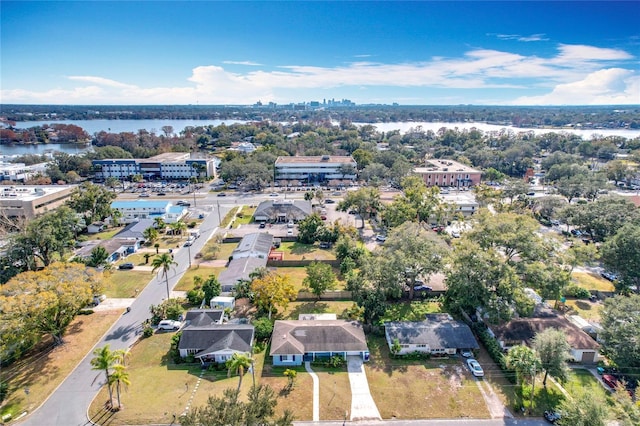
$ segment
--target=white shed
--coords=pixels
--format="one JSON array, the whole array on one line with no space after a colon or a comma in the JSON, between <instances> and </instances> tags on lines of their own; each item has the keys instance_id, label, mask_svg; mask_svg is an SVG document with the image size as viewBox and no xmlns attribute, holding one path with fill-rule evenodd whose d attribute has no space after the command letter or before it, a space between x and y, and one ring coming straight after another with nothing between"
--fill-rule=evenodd
<instances>
[{"instance_id":1,"label":"white shed","mask_svg":"<svg viewBox=\"0 0 640 426\"><path fill-rule=\"evenodd\" d=\"M234 309L235 305L235 298L233 297L218 296L213 298L212 298L210 302L210 307L213 308L219 308L224 309L228 308L230 309Z\"/></svg>"}]
</instances>

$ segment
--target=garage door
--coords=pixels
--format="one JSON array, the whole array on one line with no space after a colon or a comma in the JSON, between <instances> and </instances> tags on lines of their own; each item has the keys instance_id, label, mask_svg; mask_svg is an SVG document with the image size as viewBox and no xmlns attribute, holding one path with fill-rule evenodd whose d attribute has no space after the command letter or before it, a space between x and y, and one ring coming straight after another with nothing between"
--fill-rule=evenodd
<instances>
[{"instance_id":1,"label":"garage door","mask_svg":"<svg viewBox=\"0 0 640 426\"><path fill-rule=\"evenodd\" d=\"M584 351L582 355L582 363L589 364L595 363L594 362L595 356L595 352L593 351Z\"/></svg>"}]
</instances>

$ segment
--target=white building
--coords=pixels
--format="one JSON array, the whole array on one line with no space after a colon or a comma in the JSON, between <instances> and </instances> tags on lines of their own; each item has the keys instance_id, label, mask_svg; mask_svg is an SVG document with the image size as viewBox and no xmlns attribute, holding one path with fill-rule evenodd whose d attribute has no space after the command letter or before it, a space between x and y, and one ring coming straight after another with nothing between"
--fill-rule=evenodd
<instances>
[{"instance_id":1,"label":"white building","mask_svg":"<svg viewBox=\"0 0 640 426\"><path fill-rule=\"evenodd\" d=\"M0 210L1 214L10 218L25 218L30 219L42 213L53 210L62 205L70 198L77 185L39 185L35 186L21 185L11 186L0 186Z\"/></svg>"},{"instance_id":2,"label":"white building","mask_svg":"<svg viewBox=\"0 0 640 426\"><path fill-rule=\"evenodd\" d=\"M460 191L451 191L454 193L445 194L441 194L441 198L444 203L450 204L455 206L454 212L460 212L466 217L470 216L476 213L479 209L479 205L475 198L474 193L467 191L462 192Z\"/></svg>"},{"instance_id":3,"label":"white building","mask_svg":"<svg viewBox=\"0 0 640 426\"><path fill-rule=\"evenodd\" d=\"M187 179L193 177L199 177L216 178L216 159L191 158L189 153L170 152L161 154L145 159L115 159L93 160L92 164L98 170L95 177L105 179L109 177L114 177L120 179L126 179L136 175L140 175L147 179Z\"/></svg>"},{"instance_id":4,"label":"white building","mask_svg":"<svg viewBox=\"0 0 640 426\"><path fill-rule=\"evenodd\" d=\"M275 181L290 180L294 180L304 182L325 182L331 180L355 180L357 171L357 162L350 156L336 156L325 155L321 156L284 156L278 157L275 163Z\"/></svg>"},{"instance_id":5,"label":"white building","mask_svg":"<svg viewBox=\"0 0 640 426\"><path fill-rule=\"evenodd\" d=\"M0 162L0 181L7 180L9 181L22 182L29 180L39 174L45 174L48 163L40 163L27 166L25 163L4 163Z\"/></svg>"},{"instance_id":6,"label":"white building","mask_svg":"<svg viewBox=\"0 0 640 426\"><path fill-rule=\"evenodd\" d=\"M120 212L122 216L121 222L128 224L143 219L153 219L160 217L167 223L173 223L178 221L187 214L187 209L182 206L174 206L171 202L165 201L156 201L136 200L134 201L115 201L111 203L111 208Z\"/></svg>"}]
</instances>

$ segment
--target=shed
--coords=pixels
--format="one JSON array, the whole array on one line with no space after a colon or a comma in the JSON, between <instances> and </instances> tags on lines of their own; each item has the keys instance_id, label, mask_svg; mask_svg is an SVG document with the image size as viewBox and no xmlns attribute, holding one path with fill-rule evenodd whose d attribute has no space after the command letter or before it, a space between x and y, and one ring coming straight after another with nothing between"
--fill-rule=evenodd
<instances>
[{"instance_id":1,"label":"shed","mask_svg":"<svg viewBox=\"0 0 640 426\"><path fill-rule=\"evenodd\" d=\"M213 298L212 298L210 302L210 306L213 308L220 308L225 309L227 308L234 309L235 305L235 298L233 297L222 296L218 296Z\"/></svg>"}]
</instances>

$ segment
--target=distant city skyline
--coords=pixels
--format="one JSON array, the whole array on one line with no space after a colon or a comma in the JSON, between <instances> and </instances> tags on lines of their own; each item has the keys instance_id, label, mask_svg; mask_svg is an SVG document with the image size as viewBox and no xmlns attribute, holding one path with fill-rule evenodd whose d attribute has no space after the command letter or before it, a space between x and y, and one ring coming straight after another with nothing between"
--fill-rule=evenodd
<instances>
[{"instance_id":1,"label":"distant city skyline","mask_svg":"<svg viewBox=\"0 0 640 426\"><path fill-rule=\"evenodd\" d=\"M438 1L326 2L106 1L4 1L0 2L0 104L167 105L282 104L347 99L357 104L441 105L607 105L640 104L640 31L638 27L639 1L497 2Z\"/></svg>"}]
</instances>

